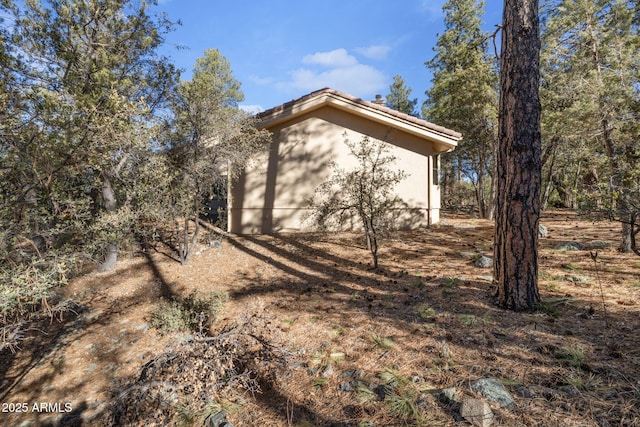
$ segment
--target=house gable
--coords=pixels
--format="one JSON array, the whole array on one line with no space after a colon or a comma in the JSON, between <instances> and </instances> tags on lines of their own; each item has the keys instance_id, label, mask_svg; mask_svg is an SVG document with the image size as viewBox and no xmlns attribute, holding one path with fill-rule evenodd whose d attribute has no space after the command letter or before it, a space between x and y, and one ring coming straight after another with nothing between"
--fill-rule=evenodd
<instances>
[{"instance_id":1,"label":"house gable","mask_svg":"<svg viewBox=\"0 0 640 427\"><path fill-rule=\"evenodd\" d=\"M269 129L280 124L294 119L299 116L310 113L327 106L343 111L354 117L361 117L371 124L376 123L383 127L414 136L433 145L433 152L438 153L452 151L463 136L459 133L454 131L397 111L375 103L366 101L332 89L325 88L261 113L257 115L260 127ZM379 137L375 139L386 140Z\"/></svg>"},{"instance_id":2,"label":"house gable","mask_svg":"<svg viewBox=\"0 0 640 427\"><path fill-rule=\"evenodd\" d=\"M354 143L365 136L389 143L398 166L410 176L395 188L405 204L401 225L405 228L437 222L440 203L439 187L433 181L433 166L437 155L454 149L462 135L455 132L405 114L329 89L324 89L258 114L259 126L272 132L272 141L267 150L258 155L241 176L230 183L229 218L229 231L237 233L269 233L287 231L311 231L311 224L305 223L306 205L318 185L330 178L331 172L330 164L333 160L343 169L355 167L355 159L344 142L345 136Z\"/></svg>"}]
</instances>

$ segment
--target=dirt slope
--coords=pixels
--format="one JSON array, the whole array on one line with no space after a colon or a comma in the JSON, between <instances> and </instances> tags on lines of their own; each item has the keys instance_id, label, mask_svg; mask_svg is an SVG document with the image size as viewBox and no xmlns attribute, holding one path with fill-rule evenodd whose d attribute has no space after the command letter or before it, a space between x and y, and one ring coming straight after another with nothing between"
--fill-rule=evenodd
<instances>
[{"instance_id":1,"label":"dirt slope","mask_svg":"<svg viewBox=\"0 0 640 427\"><path fill-rule=\"evenodd\" d=\"M183 267L158 251L123 261L114 273L82 276L61 291L77 303L76 312L33 331L17 354L2 354L0 425L94 425L108 422L113 400L124 384L131 384L139 377L144 365L167 349L179 348L183 335L160 335L150 324L150 316L163 298L183 297L192 292L228 291L230 299L211 331L218 331L257 310L272 325L273 341L288 354L287 366L277 368L274 379L261 379L262 394L249 395L230 410L227 417L236 425L465 425L458 415L459 404L434 398L436 391L454 386L462 397L479 397L468 388L469 381L489 377L500 379L516 400L515 408L507 411L492 403L497 425L591 426L640 425L640 258L616 252L618 224L579 221L572 212L548 212L543 221L550 233L540 241L540 286L545 308L537 313L508 313L492 305L491 269L476 268L473 261L479 254L491 255L491 222L448 214L441 224L428 230L402 233L383 243L380 256L383 271L372 271L366 249L356 234L206 237L189 265ZM358 384L370 387L391 384L395 396L410 401L405 409L358 388ZM576 241L586 246L586 250L564 251L553 249L562 241ZM596 263L588 249L598 252Z\"/></svg>"}]
</instances>

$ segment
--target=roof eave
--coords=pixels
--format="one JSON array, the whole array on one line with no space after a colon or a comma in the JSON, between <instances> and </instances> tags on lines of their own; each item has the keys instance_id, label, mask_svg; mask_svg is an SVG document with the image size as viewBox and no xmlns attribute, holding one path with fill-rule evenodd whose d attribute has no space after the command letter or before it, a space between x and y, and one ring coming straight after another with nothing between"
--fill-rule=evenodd
<instances>
[{"instance_id":1,"label":"roof eave","mask_svg":"<svg viewBox=\"0 0 640 427\"><path fill-rule=\"evenodd\" d=\"M444 132L440 132L436 129L431 129L398 117L392 113L390 109L371 105L367 102L356 102L331 91L327 91L318 96L312 97L294 102L280 109L276 109L258 115L259 121L257 125L261 128L269 128L327 105L382 124L390 126L407 133L431 141L434 145L434 149L440 153L448 152L454 150L462 136L448 134Z\"/></svg>"}]
</instances>

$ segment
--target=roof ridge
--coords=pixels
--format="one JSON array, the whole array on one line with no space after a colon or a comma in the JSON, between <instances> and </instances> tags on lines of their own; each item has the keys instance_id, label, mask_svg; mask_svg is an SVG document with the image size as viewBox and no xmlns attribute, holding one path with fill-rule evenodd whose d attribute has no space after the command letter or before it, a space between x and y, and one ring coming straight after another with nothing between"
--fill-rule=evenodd
<instances>
[{"instance_id":1,"label":"roof ridge","mask_svg":"<svg viewBox=\"0 0 640 427\"><path fill-rule=\"evenodd\" d=\"M297 104L317 97L326 94L334 95L348 100L352 102L372 108L376 110L390 115L396 118L421 126L456 139L462 138L462 134L458 132L422 119L393 109L386 106L367 101L344 92L327 87L317 90L257 114L255 115L259 119L264 118L281 112Z\"/></svg>"}]
</instances>

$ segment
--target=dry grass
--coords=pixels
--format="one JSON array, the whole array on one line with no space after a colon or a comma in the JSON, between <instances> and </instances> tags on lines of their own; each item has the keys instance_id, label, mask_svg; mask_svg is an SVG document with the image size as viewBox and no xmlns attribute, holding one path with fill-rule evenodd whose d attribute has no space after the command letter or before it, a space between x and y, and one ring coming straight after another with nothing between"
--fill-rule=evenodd
<instances>
[{"instance_id":1,"label":"dry grass","mask_svg":"<svg viewBox=\"0 0 640 427\"><path fill-rule=\"evenodd\" d=\"M491 376L502 381L517 401L514 410L495 409L498 425L551 426L640 426L640 258L619 253L613 248L598 249L597 265L587 251L563 252L552 249L559 241L576 240L588 246L592 241L610 241L615 247L618 225L580 221L570 212L550 212L543 219L551 234L540 242L540 287L544 303L536 314L504 312L493 304L493 290L487 277L492 272L474 267L473 254L491 254L492 223L449 214L440 225L425 231L401 233L385 243L380 252L382 271L372 271L365 245L353 234L224 237L221 246L204 244L186 268L157 252L125 262L113 274L91 274L72 283L63 291L85 309L64 324L54 324L49 337L34 334L16 355L5 354L2 366L2 402L71 402L74 409L71 414L2 414L9 426L30 419L36 422L86 420L89 425L107 419L120 384L136 384L145 365L173 351L182 355L196 351L176 335L163 336L149 326L152 312L168 297L185 297L195 291L199 293L226 292L230 299L208 332L212 337L242 321L249 307L260 306L264 337L286 355L286 362L256 368L250 385L260 393L239 395L238 388L197 409L232 407L227 416L236 426L373 425L460 425L456 404L440 402L434 392L454 385L462 395L474 396L468 381ZM243 354L260 354L249 343ZM178 405L169 419L184 409Z\"/></svg>"}]
</instances>

